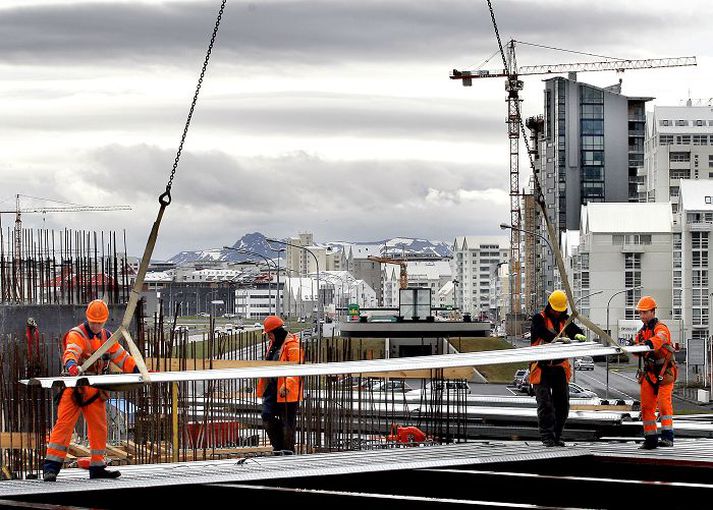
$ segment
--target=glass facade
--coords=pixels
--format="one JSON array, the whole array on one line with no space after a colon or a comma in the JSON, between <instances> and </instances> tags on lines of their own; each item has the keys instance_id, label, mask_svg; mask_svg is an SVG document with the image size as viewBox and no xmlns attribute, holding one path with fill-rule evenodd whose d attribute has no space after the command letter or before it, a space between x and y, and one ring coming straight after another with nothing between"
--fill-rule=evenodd
<instances>
[{"instance_id":1,"label":"glass facade","mask_svg":"<svg viewBox=\"0 0 713 510\"><path fill-rule=\"evenodd\" d=\"M580 163L581 172L580 176L581 182L581 203L585 204L592 201L604 201L605 193L604 176L605 178L604 143L604 100L603 91L580 84L580 148L581 152Z\"/></svg>"}]
</instances>

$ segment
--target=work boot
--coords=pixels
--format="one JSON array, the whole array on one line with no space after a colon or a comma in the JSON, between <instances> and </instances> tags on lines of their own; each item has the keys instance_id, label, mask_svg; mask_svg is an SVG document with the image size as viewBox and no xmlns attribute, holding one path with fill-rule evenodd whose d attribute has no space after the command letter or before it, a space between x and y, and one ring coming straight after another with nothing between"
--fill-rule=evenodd
<instances>
[{"instance_id":1,"label":"work boot","mask_svg":"<svg viewBox=\"0 0 713 510\"><path fill-rule=\"evenodd\" d=\"M105 466L99 466L101 467L94 466L89 468L90 479L113 479L117 478L122 474L118 471L113 471L107 470Z\"/></svg>"},{"instance_id":2,"label":"work boot","mask_svg":"<svg viewBox=\"0 0 713 510\"><path fill-rule=\"evenodd\" d=\"M648 450L656 449L658 441L656 437L653 437L649 436L652 438L647 437L644 442L639 448L639 449Z\"/></svg>"},{"instance_id":3,"label":"work boot","mask_svg":"<svg viewBox=\"0 0 713 510\"><path fill-rule=\"evenodd\" d=\"M673 447L674 445L673 441L669 439L662 438L662 439L658 441L657 446L660 447Z\"/></svg>"},{"instance_id":4,"label":"work boot","mask_svg":"<svg viewBox=\"0 0 713 510\"><path fill-rule=\"evenodd\" d=\"M555 442L555 446L560 447L566 447L566 443L564 441L560 440L556 440Z\"/></svg>"},{"instance_id":5,"label":"work boot","mask_svg":"<svg viewBox=\"0 0 713 510\"><path fill-rule=\"evenodd\" d=\"M557 442L553 439L545 439L547 440L543 440L542 442L545 447L553 447L557 446Z\"/></svg>"},{"instance_id":6,"label":"work boot","mask_svg":"<svg viewBox=\"0 0 713 510\"><path fill-rule=\"evenodd\" d=\"M61 462L49 460L45 460L43 466L43 480L46 482L55 482L58 474L62 466Z\"/></svg>"}]
</instances>

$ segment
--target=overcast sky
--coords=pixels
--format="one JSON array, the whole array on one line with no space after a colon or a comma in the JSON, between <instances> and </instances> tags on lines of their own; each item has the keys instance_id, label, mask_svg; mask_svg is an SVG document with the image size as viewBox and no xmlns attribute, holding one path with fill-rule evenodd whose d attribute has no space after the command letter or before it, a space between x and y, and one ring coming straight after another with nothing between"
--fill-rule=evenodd
<instances>
[{"instance_id":1,"label":"overcast sky","mask_svg":"<svg viewBox=\"0 0 713 510\"><path fill-rule=\"evenodd\" d=\"M277 238L311 230L317 240L375 240L398 236L421 237L450 242L457 235L499 234L498 224L509 219L508 154L505 95L502 79L482 80L469 89L447 78L451 69L473 69L497 50L485 0L266 0L249 2L229 0L173 189L173 201L164 218L155 256L164 259L183 249L219 247L255 230ZM140 254L158 208L157 199L167 180L220 1L0 0L0 209L14 208L14 193L88 204L130 204L133 212L46 215L45 226L95 230L126 229L130 254ZM656 97L657 105L676 105L688 97L713 97L711 25L713 6L709 1L493 0L502 37L622 58L697 56L699 67L626 72L623 93ZM588 61L590 57L520 46L520 65ZM538 77L526 78L523 109L526 115L542 113L542 83ZM615 72L579 74L580 79L600 86L617 82ZM25 215L25 226L41 226L42 217ZM483 68L502 67L498 56ZM12 216L2 215L3 229L11 225ZM523 163L522 187L526 185L527 169ZM25 198L26 207L42 203Z\"/></svg>"}]
</instances>

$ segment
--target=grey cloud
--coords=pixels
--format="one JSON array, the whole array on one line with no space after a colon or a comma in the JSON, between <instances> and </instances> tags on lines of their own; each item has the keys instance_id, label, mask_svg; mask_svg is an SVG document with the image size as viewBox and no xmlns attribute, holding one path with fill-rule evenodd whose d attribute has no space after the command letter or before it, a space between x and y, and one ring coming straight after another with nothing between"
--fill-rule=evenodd
<instances>
[{"instance_id":1,"label":"grey cloud","mask_svg":"<svg viewBox=\"0 0 713 510\"><path fill-rule=\"evenodd\" d=\"M486 232L507 217L507 206L485 200L435 203L426 199L431 188L449 193L464 190L505 189L507 178L505 169L452 164L403 161L388 162L380 161L330 162L298 153L277 158L254 158L237 160L222 153L214 152L201 154L186 153L178 170L173 189L173 203L167 212L158 253L167 257L180 249L207 248L234 241L245 232L258 230L272 235L288 235L305 229L314 231L318 239L367 239L406 234L449 241L456 234ZM163 189L173 155L170 151L148 146L121 147L113 146L90 153L85 169L74 176L74 186L96 191L97 196L110 196L112 203L132 202L136 211L127 223L133 247L143 243L157 206L156 198Z\"/></svg>"},{"instance_id":2,"label":"grey cloud","mask_svg":"<svg viewBox=\"0 0 713 510\"><path fill-rule=\"evenodd\" d=\"M446 69L451 65L447 59L469 55L486 55L496 48L487 8L483 2L456 0L434 2L318 0L286 1L262 2L229 2L216 49L217 60L238 65L258 65L273 69L277 80L287 64L291 67L318 64L338 65L344 62L366 61L399 63L426 59L443 61ZM74 62L113 66L122 61L175 65L196 64L205 49L218 2L200 2L158 5L117 3L113 4L79 4L71 6L39 6L4 9L0 21L0 61L70 65ZM502 34L514 34L520 39L590 50L592 45L615 49L631 43L631 33L655 35L660 19L648 12L558 3L554 8L547 2L497 2L496 7ZM667 19L667 25L674 31L693 19L683 14ZM543 41L543 27L552 27L549 40Z\"/></svg>"},{"instance_id":3,"label":"grey cloud","mask_svg":"<svg viewBox=\"0 0 713 510\"><path fill-rule=\"evenodd\" d=\"M232 133L299 136L417 137L421 139L456 141L472 141L475 137L482 142L500 142L502 133L494 132L489 126L492 121L496 122L502 118L502 105L498 103L475 107L468 102L440 99L425 100L390 97L285 92L280 94L242 95L225 98L207 98L199 103L194 123L204 129L211 127ZM101 108L70 112L61 111L53 116L51 108L38 113L25 112L21 114L4 116L3 127L27 130L68 132L72 130L87 131L115 130L118 124L125 130L141 129L148 125L173 129L184 121L186 105L118 108L109 103Z\"/></svg>"}]
</instances>

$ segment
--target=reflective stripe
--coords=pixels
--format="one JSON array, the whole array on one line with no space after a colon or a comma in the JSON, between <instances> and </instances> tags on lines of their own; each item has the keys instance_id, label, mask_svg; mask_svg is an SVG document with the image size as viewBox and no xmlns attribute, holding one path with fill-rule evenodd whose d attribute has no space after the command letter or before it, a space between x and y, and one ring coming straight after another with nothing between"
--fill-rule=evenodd
<instances>
[{"instance_id":1,"label":"reflective stripe","mask_svg":"<svg viewBox=\"0 0 713 510\"><path fill-rule=\"evenodd\" d=\"M661 429L664 430L673 430L673 429L672 425L662 425Z\"/></svg>"},{"instance_id":2,"label":"reflective stripe","mask_svg":"<svg viewBox=\"0 0 713 510\"><path fill-rule=\"evenodd\" d=\"M93 456L104 456L106 452L106 450L91 450L90 453Z\"/></svg>"},{"instance_id":3,"label":"reflective stripe","mask_svg":"<svg viewBox=\"0 0 713 510\"><path fill-rule=\"evenodd\" d=\"M672 420L673 418L673 416L671 415L662 415L661 417L660 415L660 420Z\"/></svg>"},{"instance_id":4,"label":"reflective stripe","mask_svg":"<svg viewBox=\"0 0 713 510\"><path fill-rule=\"evenodd\" d=\"M643 423L644 426L649 426L654 425L654 426L656 425L656 421L654 420L644 420Z\"/></svg>"},{"instance_id":5,"label":"reflective stripe","mask_svg":"<svg viewBox=\"0 0 713 510\"><path fill-rule=\"evenodd\" d=\"M47 448L65 452L67 451L67 447L63 445L56 443L48 443Z\"/></svg>"},{"instance_id":6,"label":"reflective stripe","mask_svg":"<svg viewBox=\"0 0 713 510\"><path fill-rule=\"evenodd\" d=\"M94 460L90 461L90 467L102 467L106 465L107 464L103 461L97 461Z\"/></svg>"},{"instance_id":7,"label":"reflective stripe","mask_svg":"<svg viewBox=\"0 0 713 510\"><path fill-rule=\"evenodd\" d=\"M114 352L115 353L110 354L110 358L113 360L114 360L125 354L125 350L121 347Z\"/></svg>"},{"instance_id":8,"label":"reflective stripe","mask_svg":"<svg viewBox=\"0 0 713 510\"><path fill-rule=\"evenodd\" d=\"M657 436L658 434L656 430L650 431L644 430L644 435L647 436Z\"/></svg>"},{"instance_id":9,"label":"reflective stripe","mask_svg":"<svg viewBox=\"0 0 713 510\"><path fill-rule=\"evenodd\" d=\"M58 456L50 454L47 454L46 456L46 460L63 463L65 459L65 457L63 456Z\"/></svg>"}]
</instances>

